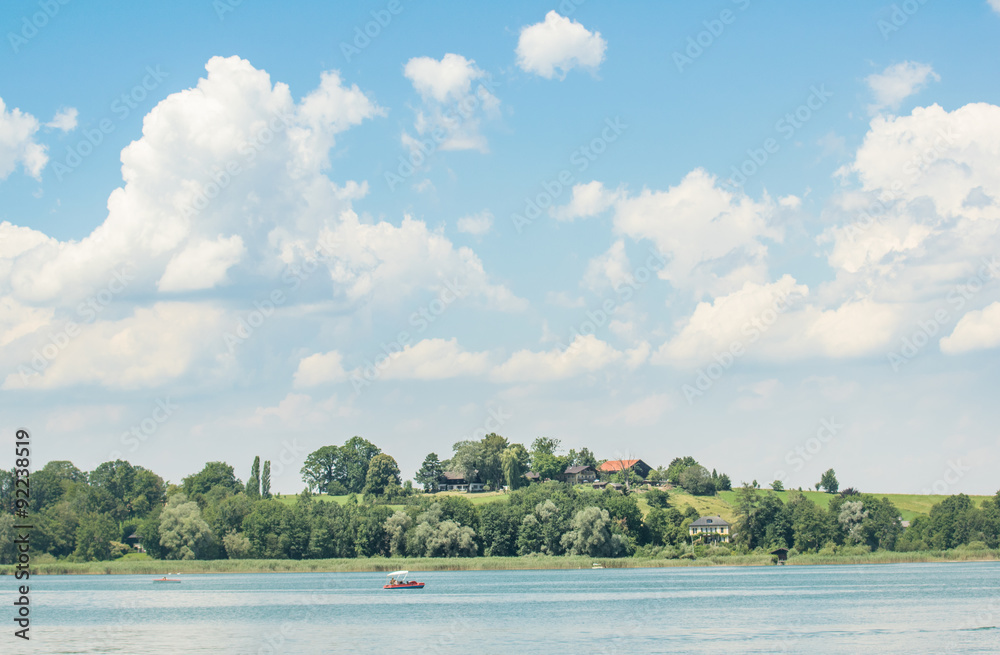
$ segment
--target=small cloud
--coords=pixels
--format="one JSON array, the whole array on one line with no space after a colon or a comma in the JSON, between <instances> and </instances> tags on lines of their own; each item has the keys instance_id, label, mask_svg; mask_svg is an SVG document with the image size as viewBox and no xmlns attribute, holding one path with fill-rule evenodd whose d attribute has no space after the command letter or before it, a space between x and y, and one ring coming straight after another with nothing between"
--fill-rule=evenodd
<instances>
[{"instance_id":1,"label":"small cloud","mask_svg":"<svg viewBox=\"0 0 1000 655\"><path fill-rule=\"evenodd\" d=\"M518 66L523 70L551 80L557 74L562 80L571 69L579 67L595 71L604 59L607 43L598 32L590 32L581 24L563 16L552 10L545 16L545 21L522 28L516 50Z\"/></svg>"},{"instance_id":2,"label":"small cloud","mask_svg":"<svg viewBox=\"0 0 1000 655\"><path fill-rule=\"evenodd\" d=\"M1000 0L988 0L989 5L996 13L1000 14Z\"/></svg>"},{"instance_id":3,"label":"small cloud","mask_svg":"<svg viewBox=\"0 0 1000 655\"><path fill-rule=\"evenodd\" d=\"M68 133L77 127L78 109L70 107L62 109L57 113L50 122L46 123L46 127L57 129Z\"/></svg>"},{"instance_id":4,"label":"small cloud","mask_svg":"<svg viewBox=\"0 0 1000 655\"><path fill-rule=\"evenodd\" d=\"M494 216L488 209L481 212L460 218L457 223L458 232L479 236L489 232L493 224Z\"/></svg>"},{"instance_id":5,"label":"small cloud","mask_svg":"<svg viewBox=\"0 0 1000 655\"><path fill-rule=\"evenodd\" d=\"M606 189L600 181L593 181L586 184L578 184L573 186L570 202L566 205L549 208L549 215L560 221L571 221L575 219L595 216L607 210L619 199L624 196L624 190L620 188L613 190Z\"/></svg>"},{"instance_id":6,"label":"small cloud","mask_svg":"<svg viewBox=\"0 0 1000 655\"><path fill-rule=\"evenodd\" d=\"M884 109L896 109L904 99L920 91L925 87L929 80L940 81L940 76L934 72L930 65L916 62L906 61L889 66L881 73L872 74L865 79L875 98L875 103L869 106L869 113L873 115L878 113Z\"/></svg>"}]
</instances>

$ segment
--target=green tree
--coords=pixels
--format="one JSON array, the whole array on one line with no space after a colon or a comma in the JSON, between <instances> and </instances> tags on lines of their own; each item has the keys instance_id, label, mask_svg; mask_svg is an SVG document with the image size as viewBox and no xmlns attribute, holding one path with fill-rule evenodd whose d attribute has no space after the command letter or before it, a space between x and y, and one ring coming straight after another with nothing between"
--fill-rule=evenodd
<instances>
[{"instance_id":1,"label":"green tree","mask_svg":"<svg viewBox=\"0 0 1000 655\"><path fill-rule=\"evenodd\" d=\"M509 445L507 439L495 433L490 433L481 440L476 467L482 480L494 490L499 489L504 483L504 471L502 457Z\"/></svg>"},{"instance_id":2,"label":"green tree","mask_svg":"<svg viewBox=\"0 0 1000 655\"><path fill-rule=\"evenodd\" d=\"M420 469L416 473L415 480L422 485L425 492L433 493L437 491L440 478L443 472L443 468L441 463L438 458L437 454L432 452L425 457Z\"/></svg>"},{"instance_id":3,"label":"green tree","mask_svg":"<svg viewBox=\"0 0 1000 655\"><path fill-rule=\"evenodd\" d=\"M471 482L474 478L481 458L482 446L482 442L466 440L453 444L453 455L446 467L448 471L462 474L466 480Z\"/></svg>"},{"instance_id":4,"label":"green tree","mask_svg":"<svg viewBox=\"0 0 1000 655\"><path fill-rule=\"evenodd\" d=\"M203 520L199 506L196 502L188 500L184 494L180 493L170 497L160 516L160 543L166 551L166 558L187 560L205 558L213 539L209 525Z\"/></svg>"},{"instance_id":5,"label":"green tree","mask_svg":"<svg viewBox=\"0 0 1000 655\"><path fill-rule=\"evenodd\" d=\"M596 469L597 465L597 460L593 453L588 448L584 447L578 452L572 449L569 452L567 456L567 466L590 466Z\"/></svg>"},{"instance_id":6,"label":"green tree","mask_svg":"<svg viewBox=\"0 0 1000 655\"><path fill-rule=\"evenodd\" d=\"M259 455L254 458L251 470L251 473L246 484L246 493L249 498L253 499L257 499L261 497L260 461Z\"/></svg>"},{"instance_id":7,"label":"green tree","mask_svg":"<svg viewBox=\"0 0 1000 655\"><path fill-rule=\"evenodd\" d=\"M688 468L699 464L692 456L686 456L684 457L675 457L670 463L667 468L667 480L674 485L679 485L681 474Z\"/></svg>"},{"instance_id":8,"label":"green tree","mask_svg":"<svg viewBox=\"0 0 1000 655\"><path fill-rule=\"evenodd\" d=\"M13 527L15 523L13 515L4 512L0 512L0 565L10 565L15 563L17 559L17 554L16 546L14 541L17 537L16 532Z\"/></svg>"},{"instance_id":9,"label":"green tree","mask_svg":"<svg viewBox=\"0 0 1000 655\"><path fill-rule=\"evenodd\" d=\"M73 554L79 561L104 561L111 558L111 541L116 539L118 535L117 527L110 517L103 514L91 513L82 518L76 533L76 547Z\"/></svg>"},{"instance_id":10,"label":"green tree","mask_svg":"<svg viewBox=\"0 0 1000 655\"><path fill-rule=\"evenodd\" d=\"M185 495L196 500L210 491L213 487L220 486L234 494L244 490L242 483L236 478L233 467L223 462L208 462L198 473L182 478L182 488Z\"/></svg>"},{"instance_id":11,"label":"green tree","mask_svg":"<svg viewBox=\"0 0 1000 655\"><path fill-rule=\"evenodd\" d=\"M250 541L244 534L231 531L224 536L223 541L223 545L229 559L245 559L249 557L251 548Z\"/></svg>"},{"instance_id":12,"label":"green tree","mask_svg":"<svg viewBox=\"0 0 1000 655\"><path fill-rule=\"evenodd\" d=\"M319 448L308 455L300 471L303 480L308 486L310 490L314 489L321 493L327 493L329 486L343 476L343 468L341 464L340 447L333 445L327 445Z\"/></svg>"},{"instance_id":13,"label":"green tree","mask_svg":"<svg viewBox=\"0 0 1000 655\"><path fill-rule=\"evenodd\" d=\"M400 479L400 472L396 460L387 454L381 453L373 457L367 471L364 492L380 496L398 496L401 490Z\"/></svg>"},{"instance_id":14,"label":"green tree","mask_svg":"<svg viewBox=\"0 0 1000 655\"><path fill-rule=\"evenodd\" d=\"M570 523L570 528L561 538L561 544L566 551L573 555L585 555L593 557L613 557L618 555L626 549L627 540L620 534L614 534L611 530L612 523L608 511L595 507L587 507L575 513Z\"/></svg>"},{"instance_id":15,"label":"green tree","mask_svg":"<svg viewBox=\"0 0 1000 655\"><path fill-rule=\"evenodd\" d=\"M772 490L778 492L784 491L783 481L776 479L771 483Z\"/></svg>"},{"instance_id":16,"label":"green tree","mask_svg":"<svg viewBox=\"0 0 1000 655\"><path fill-rule=\"evenodd\" d=\"M713 495L716 491L714 483L708 471L702 466L696 464L686 468L680 476L679 482L682 487L690 493L694 495Z\"/></svg>"},{"instance_id":17,"label":"green tree","mask_svg":"<svg viewBox=\"0 0 1000 655\"><path fill-rule=\"evenodd\" d=\"M271 463L267 459L264 463L261 481L261 497L265 499L271 498Z\"/></svg>"},{"instance_id":18,"label":"green tree","mask_svg":"<svg viewBox=\"0 0 1000 655\"><path fill-rule=\"evenodd\" d=\"M515 444L505 449L501 456L501 461L504 479L506 484L510 490L515 490L527 484L527 480L524 477L524 471L519 451L524 453L524 448L519 444Z\"/></svg>"},{"instance_id":19,"label":"green tree","mask_svg":"<svg viewBox=\"0 0 1000 655\"><path fill-rule=\"evenodd\" d=\"M834 470L832 468L824 472L818 484L818 487L822 487L827 493L837 493L839 486Z\"/></svg>"},{"instance_id":20,"label":"green tree","mask_svg":"<svg viewBox=\"0 0 1000 655\"><path fill-rule=\"evenodd\" d=\"M342 483L350 493L361 493L364 487L370 462L375 456L381 453L380 449L372 443L358 436L354 436L343 445L340 450L340 457L343 468L343 476Z\"/></svg>"}]
</instances>

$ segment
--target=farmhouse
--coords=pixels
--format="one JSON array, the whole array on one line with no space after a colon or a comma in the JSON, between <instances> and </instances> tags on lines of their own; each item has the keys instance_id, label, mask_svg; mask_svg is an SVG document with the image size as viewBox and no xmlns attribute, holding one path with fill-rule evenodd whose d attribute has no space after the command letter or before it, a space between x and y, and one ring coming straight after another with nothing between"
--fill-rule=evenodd
<instances>
[{"instance_id":1,"label":"farmhouse","mask_svg":"<svg viewBox=\"0 0 1000 655\"><path fill-rule=\"evenodd\" d=\"M630 459L628 460L607 460L598 467L598 472L607 475L615 473L624 470L630 469L645 480L652 468L640 459Z\"/></svg>"},{"instance_id":2,"label":"farmhouse","mask_svg":"<svg viewBox=\"0 0 1000 655\"><path fill-rule=\"evenodd\" d=\"M444 472L440 477L438 483L438 491L483 491L483 484L478 475L478 471L473 471L472 480L466 480L465 474L458 472Z\"/></svg>"},{"instance_id":3,"label":"farmhouse","mask_svg":"<svg viewBox=\"0 0 1000 655\"><path fill-rule=\"evenodd\" d=\"M561 477L566 482L574 484L584 484L593 483L597 478L597 474L593 467L587 466L571 466L566 468Z\"/></svg>"},{"instance_id":4,"label":"farmhouse","mask_svg":"<svg viewBox=\"0 0 1000 655\"><path fill-rule=\"evenodd\" d=\"M712 541L730 543L730 524L717 515L713 516L700 517L689 525L689 534L693 539L700 538L706 542Z\"/></svg>"}]
</instances>

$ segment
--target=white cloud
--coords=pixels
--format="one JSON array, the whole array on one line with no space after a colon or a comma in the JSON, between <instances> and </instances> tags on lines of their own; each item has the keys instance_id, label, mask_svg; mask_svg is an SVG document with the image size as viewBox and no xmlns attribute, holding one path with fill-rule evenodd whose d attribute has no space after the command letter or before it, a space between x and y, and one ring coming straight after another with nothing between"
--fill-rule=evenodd
<instances>
[{"instance_id":1,"label":"white cloud","mask_svg":"<svg viewBox=\"0 0 1000 655\"><path fill-rule=\"evenodd\" d=\"M780 241L783 235L782 230L769 224L775 205L767 195L758 203L745 196L738 196L716 185L716 178L700 168L690 173L676 186L664 192L645 189L637 196L626 197L616 203L614 220L615 230L636 240L649 239L668 261L658 275L678 288L695 289L696 296L707 290L716 293L726 293L740 287L747 280L766 281L766 248L763 239Z\"/></svg>"},{"instance_id":2,"label":"white cloud","mask_svg":"<svg viewBox=\"0 0 1000 655\"><path fill-rule=\"evenodd\" d=\"M748 281L738 290L726 295L717 297L711 302L699 303L678 334L662 345L653 357L653 364L698 365L710 360L718 353L728 352L734 342L745 345L752 339L755 344L765 332L762 328L765 318L769 323L769 329L779 320L785 320L777 315L776 308L781 308L809 294L806 285L800 285L788 274L776 282L765 285Z\"/></svg>"},{"instance_id":3,"label":"white cloud","mask_svg":"<svg viewBox=\"0 0 1000 655\"><path fill-rule=\"evenodd\" d=\"M220 235L216 241L203 240L190 245L172 257L156 286L160 292L172 292L205 289L210 289L225 282L227 271L233 266L237 264L246 252L242 239L237 234L225 239Z\"/></svg>"},{"instance_id":4,"label":"white cloud","mask_svg":"<svg viewBox=\"0 0 1000 655\"><path fill-rule=\"evenodd\" d=\"M1000 302L995 302L981 310L972 311L967 313L959 320L951 334L941 339L940 345L941 351L947 354L959 354L976 350L991 349L1000 346Z\"/></svg>"},{"instance_id":5,"label":"white cloud","mask_svg":"<svg viewBox=\"0 0 1000 655\"><path fill-rule=\"evenodd\" d=\"M404 74L411 82L423 101L423 105L417 112L415 123L416 137L404 132L400 140L411 152L411 159L418 163L426 160L428 153L437 150L476 150L488 152L488 144L480 129L483 119L498 116L500 102L489 88L489 76L471 60L455 53L446 53L440 61L429 57L416 57L409 60L404 68ZM473 88L473 82L481 79L486 81Z\"/></svg>"},{"instance_id":6,"label":"white cloud","mask_svg":"<svg viewBox=\"0 0 1000 655\"><path fill-rule=\"evenodd\" d=\"M408 294L459 289L457 295L493 309L519 311L528 305L504 286L492 281L472 249L455 247L442 233L406 216L399 225L360 219L351 209L351 202L367 194L367 184L348 180L339 184L328 178L329 154L338 133L384 112L355 86L346 85L335 71L322 74L318 87L296 104L286 86L242 59L214 57L206 65L207 75L193 87L167 96L144 117L142 135L121 151L123 186L111 192L105 220L81 240L58 241L31 229L0 222L0 340L30 349L45 342L46 325L60 327L81 303L106 287L113 271L127 270L130 280L123 291L113 293L112 306L40 375L31 377L33 388L95 383L112 388L157 386L196 369L234 374L233 357L218 358L221 339L210 347L200 345L221 317L220 306L229 301L224 284L238 284L255 297L266 297L279 283L285 291L285 269L322 254L310 296L301 291L286 297L300 319L312 319L323 309L318 302L347 299L358 309L369 303L396 303ZM202 289L206 304L156 303L157 293ZM16 111L2 113L4 130L13 123L29 137L38 129L37 121ZM189 320L201 321L199 328L186 329ZM192 311L198 320L183 317L183 311Z\"/></svg>"},{"instance_id":7,"label":"white cloud","mask_svg":"<svg viewBox=\"0 0 1000 655\"><path fill-rule=\"evenodd\" d=\"M474 61L453 53L446 53L440 61L429 57L414 57L407 62L404 69L404 75L410 80L417 91L426 98L431 98L440 103L460 100L470 94L473 81L483 76L484 72L477 67Z\"/></svg>"},{"instance_id":8,"label":"white cloud","mask_svg":"<svg viewBox=\"0 0 1000 655\"><path fill-rule=\"evenodd\" d=\"M343 359L341 353L335 350L325 353L317 353L301 359L294 375L294 387L299 388L307 388L330 382L341 382L347 379L347 373L343 367Z\"/></svg>"},{"instance_id":9,"label":"white cloud","mask_svg":"<svg viewBox=\"0 0 1000 655\"><path fill-rule=\"evenodd\" d=\"M57 129L64 132L69 132L77 127L78 109L70 107L59 110L50 122L46 123L46 127Z\"/></svg>"},{"instance_id":10,"label":"white cloud","mask_svg":"<svg viewBox=\"0 0 1000 655\"><path fill-rule=\"evenodd\" d=\"M929 80L940 81L940 76L934 72L930 65L916 62L905 61L890 66L880 73L873 74L867 77L866 81L874 96L876 102L868 107L871 114L875 114L887 108L892 109L898 108L902 101L923 89Z\"/></svg>"},{"instance_id":11,"label":"white cloud","mask_svg":"<svg viewBox=\"0 0 1000 655\"><path fill-rule=\"evenodd\" d=\"M40 374L22 379L23 370L9 374L0 388L7 389L50 389L82 384L96 384L113 389L134 389L155 387L189 373L200 367L216 367L218 355L224 350L223 334L227 328L222 311L203 303L162 303L136 309L133 316L118 320L99 320L93 324L80 326L80 335L67 339L67 345L48 361Z\"/></svg>"},{"instance_id":12,"label":"white cloud","mask_svg":"<svg viewBox=\"0 0 1000 655\"><path fill-rule=\"evenodd\" d=\"M518 66L523 70L550 79L559 76L561 80L571 69L579 67L595 71L604 59L607 44L598 32L590 32L582 24L560 15L554 10L547 13L543 22L522 27L516 50Z\"/></svg>"},{"instance_id":13,"label":"white cloud","mask_svg":"<svg viewBox=\"0 0 1000 655\"><path fill-rule=\"evenodd\" d=\"M8 111L2 98L0 98L0 181L5 180L19 165L23 167L24 171L39 181L42 170L48 162L45 146L35 142L34 137L39 128L39 122L35 117L16 108Z\"/></svg>"},{"instance_id":14,"label":"white cloud","mask_svg":"<svg viewBox=\"0 0 1000 655\"><path fill-rule=\"evenodd\" d=\"M996 13L1000 14L1000 0L988 0L989 5Z\"/></svg>"},{"instance_id":15,"label":"white cloud","mask_svg":"<svg viewBox=\"0 0 1000 655\"><path fill-rule=\"evenodd\" d=\"M440 291L454 285L463 297L479 297L492 309L504 311L521 311L527 308L527 301L516 297L507 287L490 282L480 260L470 248L457 248L439 232L431 232L424 222L405 216L399 228L385 221L374 225L361 223L355 212L345 212L337 226L322 235L324 242L336 244L329 264L332 278L352 302L370 296L397 299L422 288Z\"/></svg>"},{"instance_id":16,"label":"white cloud","mask_svg":"<svg viewBox=\"0 0 1000 655\"><path fill-rule=\"evenodd\" d=\"M491 376L497 382L543 382L560 380L596 372L610 365L622 362L627 356L593 335L578 335L570 345L564 349L558 347L550 351L538 352L523 350L516 352L506 361L493 369Z\"/></svg>"},{"instance_id":17,"label":"white cloud","mask_svg":"<svg viewBox=\"0 0 1000 655\"><path fill-rule=\"evenodd\" d=\"M605 211L624 195L623 189L607 190L600 181L593 181L586 184L578 184L573 186L570 202L566 205L549 209L550 216L561 221L571 221L577 218L581 218L595 216Z\"/></svg>"},{"instance_id":18,"label":"white cloud","mask_svg":"<svg viewBox=\"0 0 1000 655\"><path fill-rule=\"evenodd\" d=\"M415 344L405 346L403 350L389 355L389 362L379 370L379 379L399 379L436 380L485 374L491 366L489 352L469 352L462 349L455 338L448 340L436 338L423 340ZM354 375L363 375L363 370L355 370Z\"/></svg>"},{"instance_id":19,"label":"white cloud","mask_svg":"<svg viewBox=\"0 0 1000 655\"><path fill-rule=\"evenodd\" d=\"M457 228L459 232L478 236L488 233L493 224L494 218L493 214L488 209L481 212L460 218L457 223Z\"/></svg>"},{"instance_id":20,"label":"white cloud","mask_svg":"<svg viewBox=\"0 0 1000 655\"><path fill-rule=\"evenodd\" d=\"M630 263L626 253L623 239L617 239L606 252L590 260L581 283L584 287L597 292L610 288L614 289L623 284L630 284L633 280Z\"/></svg>"},{"instance_id":21,"label":"white cloud","mask_svg":"<svg viewBox=\"0 0 1000 655\"><path fill-rule=\"evenodd\" d=\"M628 426L646 426L655 425L666 411L674 408L674 403L669 394L652 394L630 404L621 411L618 416Z\"/></svg>"}]
</instances>

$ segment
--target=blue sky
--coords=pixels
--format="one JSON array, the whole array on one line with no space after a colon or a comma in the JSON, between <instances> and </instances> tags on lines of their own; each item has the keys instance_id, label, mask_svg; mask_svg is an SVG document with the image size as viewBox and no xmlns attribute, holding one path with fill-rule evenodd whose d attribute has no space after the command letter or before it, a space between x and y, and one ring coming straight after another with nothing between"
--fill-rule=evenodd
<instances>
[{"instance_id":1,"label":"blue sky","mask_svg":"<svg viewBox=\"0 0 1000 655\"><path fill-rule=\"evenodd\" d=\"M500 5L304 2L278 9L260 2L196 1L130 8L56 1L6 3L0 52L0 430L29 426L37 437L36 462L69 458L84 469L117 455L178 481L208 460L226 459L244 476L254 455L276 461L275 487L293 493L304 454L359 433L395 456L408 476L430 450L446 457L454 442L494 430L520 443L547 435L606 457L639 456L655 466L687 453L739 480L810 487L832 465L844 484L870 491L994 493L997 463L996 355L1000 342L1000 236L1000 87L996 83L998 3L695 3L508 3Z\"/></svg>"}]
</instances>

